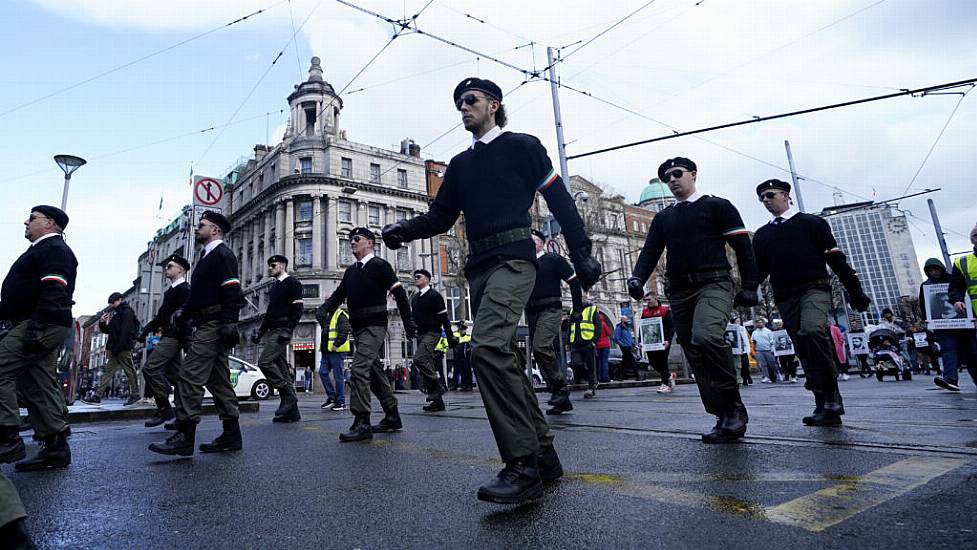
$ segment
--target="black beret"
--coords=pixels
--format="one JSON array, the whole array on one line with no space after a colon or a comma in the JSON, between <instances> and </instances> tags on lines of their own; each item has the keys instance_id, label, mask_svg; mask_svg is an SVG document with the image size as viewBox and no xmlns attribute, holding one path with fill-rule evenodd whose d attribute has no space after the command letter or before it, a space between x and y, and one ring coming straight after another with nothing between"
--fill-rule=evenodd
<instances>
[{"instance_id":1,"label":"black beret","mask_svg":"<svg viewBox=\"0 0 977 550\"><path fill-rule=\"evenodd\" d=\"M268 258L267 262L269 266L274 263L281 263L287 266L289 263L288 259L282 255L277 254Z\"/></svg>"},{"instance_id":2,"label":"black beret","mask_svg":"<svg viewBox=\"0 0 977 550\"><path fill-rule=\"evenodd\" d=\"M367 228L363 227L357 227L350 230L349 235L350 240L355 236L362 236L376 243L376 236L372 231Z\"/></svg>"},{"instance_id":3,"label":"black beret","mask_svg":"<svg viewBox=\"0 0 977 550\"><path fill-rule=\"evenodd\" d=\"M480 91L501 102L503 95L500 87L492 81L475 77L470 77L461 81L456 87L453 95L454 103L457 104L465 91L473 90Z\"/></svg>"},{"instance_id":4,"label":"black beret","mask_svg":"<svg viewBox=\"0 0 977 550\"><path fill-rule=\"evenodd\" d=\"M208 210L203 213L201 217L202 220L207 220L215 224L220 227L225 235L231 231L232 226L225 216L215 211Z\"/></svg>"},{"instance_id":5,"label":"black beret","mask_svg":"<svg viewBox=\"0 0 977 550\"><path fill-rule=\"evenodd\" d=\"M882 311L882 315L889 314L893 314L892 310L889 308L884 308Z\"/></svg>"},{"instance_id":6,"label":"black beret","mask_svg":"<svg viewBox=\"0 0 977 550\"><path fill-rule=\"evenodd\" d=\"M190 267L190 262L183 257L177 254L173 254L165 259L162 263L164 266L168 263L172 262L181 266L185 270L189 271Z\"/></svg>"},{"instance_id":7,"label":"black beret","mask_svg":"<svg viewBox=\"0 0 977 550\"><path fill-rule=\"evenodd\" d=\"M666 183L665 176L665 172L674 167L681 167L691 171L697 171L696 164L690 159L682 157L677 157L667 160L660 165L657 172L659 179Z\"/></svg>"},{"instance_id":8,"label":"black beret","mask_svg":"<svg viewBox=\"0 0 977 550\"><path fill-rule=\"evenodd\" d=\"M52 219L61 229L65 229L67 224L68 224L69 218L65 212L56 207L48 205L37 205L30 210L33 212L38 212Z\"/></svg>"},{"instance_id":9,"label":"black beret","mask_svg":"<svg viewBox=\"0 0 977 550\"><path fill-rule=\"evenodd\" d=\"M758 196L764 194L762 193L768 190L780 190L786 192L790 192L791 188L790 184L778 179L769 179L759 184L756 188L756 192Z\"/></svg>"},{"instance_id":10,"label":"black beret","mask_svg":"<svg viewBox=\"0 0 977 550\"><path fill-rule=\"evenodd\" d=\"M413 273L413 275L421 274L430 279L432 278L431 273L425 269L421 268L422 269L416 269Z\"/></svg>"},{"instance_id":11,"label":"black beret","mask_svg":"<svg viewBox=\"0 0 977 550\"><path fill-rule=\"evenodd\" d=\"M123 295L121 293L117 292L112 292L108 298L108 303L111 304L116 301L119 300L123 299Z\"/></svg>"},{"instance_id":12,"label":"black beret","mask_svg":"<svg viewBox=\"0 0 977 550\"><path fill-rule=\"evenodd\" d=\"M531 229L531 234L539 238L545 242L546 238L544 234L540 231L536 229Z\"/></svg>"}]
</instances>

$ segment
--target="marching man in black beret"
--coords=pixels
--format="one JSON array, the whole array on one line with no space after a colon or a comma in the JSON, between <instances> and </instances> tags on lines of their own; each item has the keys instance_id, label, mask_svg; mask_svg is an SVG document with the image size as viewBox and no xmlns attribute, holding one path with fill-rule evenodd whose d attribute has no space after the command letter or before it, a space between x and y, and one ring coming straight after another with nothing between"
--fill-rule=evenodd
<instances>
[{"instance_id":1,"label":"marching man in black beret","mask_svg":"<svg viewBox=\"0 0 977 550\"><path fill-rule=\"evenodd\" d=\"M162 302L154 318L146 324L137 340L144 342L148 336L158 330L162 331L160 340L146 362L143 373L147 386L154 398L157 408L157 414L145 423L145 427L154 427L173 419L175 415L169 401L169 393L172 385L177 389L180 369L182 365L183 345L190 338L189 327L184 323L177 323L174 317L177 311L185 304L191 290L186 280L186 275L190 268L190 263L180 255L174 254L164 260L164 274L171 286L164 293ZM179 405L180 399L178 391L174 391L174 401Z\"/></svg>"},{"instance_id":2,"label":"marching man in black beret","mask_svg":"<svg viewBox=\"0 0 977 550\"><path fill-rule=\"evenodd\" d=\"M412 240L431 237L448 231L464 212L470 251L465 270L470 285L471 303L475 315L472 339L472 357L486 411L505 467L496 478L477 490L479 500L515 504L542 496L542 482L562 477L562 467L552 442L553 436L540 409L532 387L519 365L514 333L534 287L537 265L529 212L537 193L541 193L563 230L572 263L583 288L588 289L601 275L600 263L590 254L592 245L572 199L538 139L530 135L501 131L507 121L500 87L487 79L465 78L453 91L454 104L473 139L471 147L453 158L445 172L442 184L427 214L384 227L383 242L393 250Z\"/></svg>"},{"instance_id":3,"label":"marching man in black beret","mask_svg":"<svg viewBox=\"0 0 977 550\"><path fill-rule=\"evenodd\" d=\"M280 405L272 422L295 422L301 419L293 380L287 363L287 350L295 328L301 319L304 307L301 282L287 273L288 259L282 255L273 255L268 260L268 276L276 279L269 293L269 301L262 324L252 340L256 345L264 339L264 345L257 365L269 382L280 394Z\"/></svg>"},{"instance_id":4,"label":"marching man in black beret","mask_svg":"<svg viewBox=\"0 0 977 550\"><path fill-rule=\"evenodd\" d=\"M108 298L108 303L111 310L102 315L98 324L100 331L107 336L105 347L109 358L102 370L101 377L97 388L91 398L82 398L83 402L96 405L101 404L101 397L106 393L119 367L123 370L127 379L129 388L129 396L124 405L128 406L138 402L139 398L137 375L132 356L132 351L137 335L137 322L135 314L120 292L112 292Z\"/></svg>"},{"instance_id":5,"label":"marching man in black beret","mask_svg":"<svg viewBox=\"0 0 977 550\"><path fill-rule=\"evenodd\" d=\"M383 347L387 331L387 294L393 294L408 338L412 339L416 336L407 294L388 261L374 255L375 234L367 228L357 227L349 232L350 248L356 261L346 269L342 280L337 288L317 310L316 317L320 324L327 323L336 309L346 301L356 346L350 373L350 408L355 418L348 432L340 435L340 441L349 442L372 439L374 433L394 432L403 429L397 401L382 363ZM370 391L378 398L385 415L377 425L371 426L370 420L371 406Z\"/></svg>"},{"instance_id":6,"label":"marching man in black beret","mask_svg":"<svg viewBox=\"0 0 977 550\"><path fill-rule=\"evenodd\" d=\"M798 212L791 207L790 186L787 182L771 178L755 188L759 199L774 218L755 232L753 244L759 270L757 282L763 282L769 274L777 307L783 317L784 325L793 342L806 374L805 388L813 392L816 405L813 415L802 418L805 425L814 426L840 426L844 409L837 382L837 368L834 359L835 352L828 319L831 302L831 280L825 264L837 275L848 293L849 303L859 311L865 311L870 303L855 272L838 246L828 223L818 216ZM750 307L758 302L756 293L739 303Z\"/></svg>"},{"instance_id":7,"label":"marching man in black beret","mask_svg":"<svg viewBox=\"0 0 977 550\"><path fill-rule=\"evenodd\" d=\"M0 289L0 362L0 464L24 459L27 451L18 431L20 422L17 395L19 390L26 403L31 423L42 447L34 458L17 463L15 467L19 472L67 467L72 459L66 437L68 429L65 401L57 377L57 352L68 337L72 323L71 307L77 267L77 260L61 234L68 223L68 215L54 206L42 205L33 207L26 222L24 236L32 244L12 265Z\"/></svg>"},{"instance_id":8,"label":"marching man in black beret","mask_svg":"<svg viewBox=\"0 0 977 550\"><path fill-rule=\"evenodd\" d=\"M668 185L678 202L666 208L654 217L646 240L628 283L629 295L640 302L646 294L644 286L666 247L666 292L669 298L676 332L684 353L693 369L705 410L718 418L714 428L701 437L704 443L729 443L741 438L747 430L748 414L739 394L739 387L730 349L724 338L733 304L733 285L726 253L727 244L735 251L744 290L737 294L737 300L756 291L757 283L756 265L747 230L738 211L728 200L698 192L696 188L697 165L689 158L677 157L660 164L658 177Z\"/></svg>"},{"instance_id":9,"label":"marching man in black beret","mask_svg":"<svg viewBox=\"0 0 977 550\"><path fill-rule=\"evenodd\" d=\"M242 448L237 397L231 384L228 355L239 342L238 322L240 310L244 304L238 272L238 260L222 239L231 229L231 224L222 214L212 211L205 211L195 230L195 241L203 247L203 257L197 263L191 277L190 293L181 311L177 313L177 320L189 319L193 332L178 383L180 400L176 407L177 432L161 444L151 444L148 449L159 454L188 456L193 455L196 427L200 419L204 387L210 390L224 430L213 442L199 445L203 453L236 451Z\"/></svg>"},{"instance_id":10,"label":"marching man in black beret","mask_svg":"<svg viewBox=\"0 0 977 550\"><path fill-rule=\"evenodd\" d=\"M411 298L411 314L417 329L417 342L414 361L422 376L428 394L426 400L430 403L422 408L426 412L436 412L446 410L443 398L445 387L438 374L442 362L435 359L435 348L440 340L443 329L449 346L454 349L458 343L450 325L444 300L440 293L430 286L431 273L424 269L416 269L413 274L417 291Z\"/></svg>"}]
</instances>

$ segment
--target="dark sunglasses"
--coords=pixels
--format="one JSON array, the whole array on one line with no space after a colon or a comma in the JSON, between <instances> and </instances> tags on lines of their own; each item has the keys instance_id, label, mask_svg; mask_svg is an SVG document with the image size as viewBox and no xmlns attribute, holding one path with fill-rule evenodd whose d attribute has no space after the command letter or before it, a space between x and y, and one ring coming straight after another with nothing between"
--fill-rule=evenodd
<instances>
[{"instance_id":1,"label":"dark sunglasses","mask_svg":"<svg viewBox=\"0 0 977 550\"><path fill-rule=\"evenodd\" d=\"M37 219L52 219L47 216L36 214L30 214L29 217L29 221L33 221Z\"/></svg>"},{"instance_id":2,"label":"dark sunglasses","mask_svg":"<svg viewBox=\"0 0 977 550\"><path fill-rule=\"evenodd\" d=\"M766 199L772 199L776 197L780 193L778 192L765 192L760 195L759 199L761 202Z\"/></svg>"},{"instance_id":3,"label":"dark sunglasses","mask_svg":"<svg viewBox=\"0 0 977 550\"><path fill-rule=\"evenodd\" d=\"M358 235L356 236L351 237L351 242L358 242L361 240L366 239L363 237Z\"/></svg>"},{"instance_id":4,"label":"dark sunglasses","mask_svg":"<svg viewBox=\"0 0 977 550\"><path fill-rule=\"evenodd\" d=\"M683 177L686 172L692 172L685 170L675 170L669 172L665 174L665 178L664 181L670 181L674 178L679 178Z\"/></svg>"},{"instance_id":5,"label":"dark sunglasses","mask_svg":"<svg viewBox=\"0 0 977 550\"><path fill-rule=\"evenodd\" d=\"M415 276L414 274L414 279L419 279L425 276L422 274L416 274Z\"/></svg>"},{"instance_id":6,"label":"dark sunglasses","mask_svg":"<svg viewBox=\"0 0 977 550\"><path fill-rule=\"evenodd\" d=\"M463 102L466 105L471 106L478 102L480 98L472 94L468 94L459 99L456 103L456 109L461 110Z\"/></svg>"}]
</instances>

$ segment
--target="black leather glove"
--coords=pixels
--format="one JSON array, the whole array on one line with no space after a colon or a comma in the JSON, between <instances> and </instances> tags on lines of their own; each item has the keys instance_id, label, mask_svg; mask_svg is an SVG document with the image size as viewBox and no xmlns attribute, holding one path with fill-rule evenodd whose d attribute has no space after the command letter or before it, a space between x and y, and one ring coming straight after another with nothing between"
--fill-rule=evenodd
<instances>
[{"instance_id":1,"label":"black leather glove","mask_svg":"<svg viewBox=\"0 0 977 550\"><path fill-rule=\"evenodd\" d=\"M405 324L405 334L408 339L415 339L417 335L417 329L416 325L413 320Z\"/></svg>"},{"instance_id":2,"label":"black leather glove","mask_svg":"<svg viewBox=\"0 0 977 550\"><path fill-rule=\"evenodd\" d=\"M632 276L627 281L628 294L636 301L640 301L644 298L645 292L643 283L636 277Z\"/></svg>"},{"instance_id":3,"label":"black leather glove","mask_svg":"<svg viewBox=\"0 0 977 550\"><path fill-rule=\"evenodd\" d=\"M28 353L40 353L46 351L46 348L41 340L46 326L33 320L28 321L26 330L24 334L23 343L24 350Z\"/></svg>"},{"instance_id":4,"label":"black leather glove","mask_svg":"<svg viewBox=\"0 0 977 550\"><path fill-rule=\"evenodd\" d=\"M575 323L579 323L582 319L582 313L579 311L572 311L569 316L569 320L571 324Z\"/></svg>"},{"instance_id":5,"label":"black leather glove","mask_svg":"<svg viewBox=\"0 0 977 550\"><path fill-rule=\"evenodd\" d=\"M219 328L219 340L223 347L229 350L235 347L240 341L240 336L237 323L229 323L221 324Z\"/></svg>"},{"instance_id":6,"label":"black leather glove","mask_svg":"<svg viewBox=\"0 0 977 550\"><path fill-rule=\"evenodd\" d=\"M292 340L293 334L292 330L287 328L283 328L279 330L277 337L277 342L280 344L284 344Z\"/></svg>"},{"instance_id":7,"label":"black leather glove","mask_svg":"<svg viewBox=\"0 0 977 550\"><path fill-rule=\"evenodd\" d=\"M251 339L251 342L256 345L260 343L264 335L264 334L259 332L254 334Z\"/></svg>"},{"instance_id":8,"label":"black leather glove","mask_svg":"<svg viewBox=\"0 0 977 550\"><path fill-rule=\"evenodd\" d=\"M757 292L744 289L738 292L734 297L733 302L733 307L752 307L758 305L759 301Z\"/></svg>"},{"instance_id":9,"label":"black leather glove","mask_svg":"<svg viewBox=\"0 0 977 550\"><path fill-rule=\"evenodd\" d=\"M583 290L587 291L598 281L602 273L602 267L598 260L592 256L588 256L578 259L572 262L578 279Z\"/></svg>"},{"instance_id":10,"label":"black leather glove","mask_svg":"<svg viewBox=\"0 0 977 550\"><path fill-rule=\"evenodd\" d=\"M405 221L402 220L395 223L384 226L381 231L382 239L385 246L392 250L398 250L407 239Z\"/></svg>"},{"instance_id":11,"label":"black leather glove","mask_svg":"<svg viewBox=\"0 0 977 550\"><path fill-rule=\"evenodd\" d=\"M872 300L862 291L858 291L857 293L850 293L849 302L858 312L863 312L867 310Z\"/></svg>"}]
</instances>

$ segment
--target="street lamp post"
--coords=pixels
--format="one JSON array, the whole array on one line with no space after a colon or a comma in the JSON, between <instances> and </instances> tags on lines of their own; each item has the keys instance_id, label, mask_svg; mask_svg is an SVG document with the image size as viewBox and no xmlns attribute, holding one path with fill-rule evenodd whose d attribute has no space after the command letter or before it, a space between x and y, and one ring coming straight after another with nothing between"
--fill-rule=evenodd
<instances>
[{"instance_id":1,"label":"street lamp post","mask_svg":"<svg viewBox=\"0 0 977 550\"><path fill-rule=\"evenodd\" d=\"M61 209L65 211L70 181L72 173L88 162L83 158L71 155L55 155L54 159L58 165L65 173L65 178L61 205Z\"/></svg>"}]
</instances>

